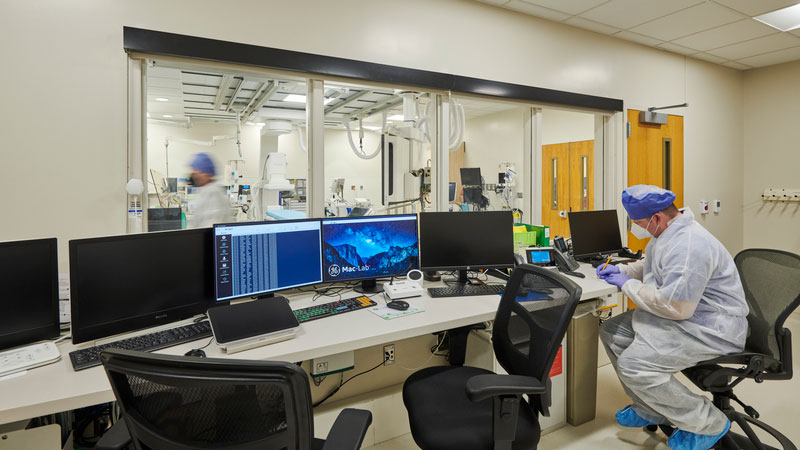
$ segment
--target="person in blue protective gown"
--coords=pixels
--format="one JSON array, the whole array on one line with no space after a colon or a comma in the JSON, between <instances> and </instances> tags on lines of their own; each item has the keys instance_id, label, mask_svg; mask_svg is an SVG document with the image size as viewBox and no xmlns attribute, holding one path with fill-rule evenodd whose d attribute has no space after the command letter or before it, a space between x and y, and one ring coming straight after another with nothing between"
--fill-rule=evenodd
<instances>
[{"instance_id":1,"label":"person in blue protective gown","mask_svg":"<svg viewBox=\"0 0 800 450\"><path fill-rule=\"evenodd\" d=\"M702 361L743 350L748 330L746 318L749 311L740 279L732 257L722 244L696 221L690 209L678 210L674 205L675 193L655 186L637 185L625 189L622 194L622 203L633 223L631 231L640 239L651 238L645 249L645 259L627 265L598 267L597 275L617 287L636 304L637 308L604 322L600 331L600 337L623 386L633 403L616 414L617 423L627 427L641 427L653 424L669 424L677 427L668 440L668 446L674 450L709 449L730 429L730 421L707 397L693 393L676 378L675 374Z\"/></svg>"}]
</instances>

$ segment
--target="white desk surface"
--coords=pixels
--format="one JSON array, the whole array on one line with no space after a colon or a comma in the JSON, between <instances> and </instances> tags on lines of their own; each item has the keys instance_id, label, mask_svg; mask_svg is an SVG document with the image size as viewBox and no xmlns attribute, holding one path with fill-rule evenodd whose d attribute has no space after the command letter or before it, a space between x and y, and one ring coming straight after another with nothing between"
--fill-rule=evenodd
<instances>
[{"instance_id":1,"label":"white desk surface","mask_svg":"<svg viewBox=\"0 0 800 450\"><path fill-rule=\"evenodd\" d=\"M413 306L421 306L424 312L386 321L366 309L303 323L294 339L260 347L234 354L233 358L276 360L298 362L314 358L363 348L486 321L493 320L500 299L500 295L465 297L431 298L426 295L406 300ZM75 372L72 368L68 353L76 349L89 347L92 343L73 344L67 341L57 344L62 358L55 363L30 370L24 375L0 380L0 424L84 407L114 400L114 396L102 366ZM603 297L619 292L616 287L596 278L594 268L583 263L579 271L586 274L586 278L569 277L583 288L581 300ZM194 348L203 347L211 337L157 351L166 354L181 355ZM292 308L297 309L311 305L311 294L290 296ZM208 357L228 357L213 344L204 349ZM378 305L383 303L382 294L374 297ZM324 296L318 304L335 300ZM358 295L350 293L343 297Z\"/></svg>"}]
</instances>

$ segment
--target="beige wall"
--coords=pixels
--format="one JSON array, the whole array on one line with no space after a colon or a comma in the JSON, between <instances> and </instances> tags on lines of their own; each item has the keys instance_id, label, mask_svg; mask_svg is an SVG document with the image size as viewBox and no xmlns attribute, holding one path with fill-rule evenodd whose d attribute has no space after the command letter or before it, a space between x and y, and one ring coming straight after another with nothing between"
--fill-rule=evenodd
<instances>
[{"instance_id":1,"label":"beige wall","mask_svg":"<svg viewBox=\"0 0 800 450\"><path fill-rule=\"evenodd\" d=\"M552 109L542 109L542 145L590 140L595 140L595 116L592 114L582 113Z\"/></svg>"},{"instance_id":2,"label":"beige wall","mask_svg":"<svg viewBox=\"0 0 800 450\"><path fill-rule=\"evenodd\" d=\"M741 188L744 210L744 248L761 247L781 249L800 254L800 202L784 203L762 201L760 196L765 188L800 188L800 125L800 90L797 85L800 80L800 61L744 72L744 178Z\"/></svg>"}]
</instances>

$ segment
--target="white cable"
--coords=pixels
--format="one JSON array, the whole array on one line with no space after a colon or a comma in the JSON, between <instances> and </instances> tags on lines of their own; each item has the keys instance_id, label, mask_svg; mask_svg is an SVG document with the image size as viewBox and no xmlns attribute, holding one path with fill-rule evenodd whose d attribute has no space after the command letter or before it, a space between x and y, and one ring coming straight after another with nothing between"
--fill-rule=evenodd
<instances>
[{"instance_id":1,"label":"white cable","mask_svg":"<svg viewBox=\"0 0 800 450\"><path fill-rule=\"evenodd\" d=\"M398 368L399 367L405 370L412 371L416 371L428 364L433 358L434 357L445 340L444 336L442 336L442 338L438 345L436 347L432 352L430 357L423 363L419 366L415 368L408 368L398 364Z\"/></svg>"},{"instance_id":2,"label":"white cable","mask_svg":"<svg viewBox=\"0 0 800 450\"><path fill-rule=\"evenodd\" d=\"M298 134L299 143L302 150L307 153L307 147L303 139L303 133L300 126L295 124L295 128Z\"/></svg>"},{"instance_id":3,"label":"white cable","mask_svg":"<svg viewBox=\"0 0 800 450\"><path fill-rule=\"evenodd\" d=\"M455 143L450 145L449 151L452 152L458 149L464 139L465 125L465 115L463 106L455 102L454 108L452 108L456 110L456 125L457 133Z\"/></svg>"},{"instance_id":4,"label":"white cable","mask_svg":"<svg viewBox=\"0 0 800 450\"><path fill-rule=\"evenodd\" d=\"M344 120L349 145L353 151L359 158L367 160L372 159L380 153L382 146L382 141L379 139L375 150L371 153L367 154L357 148L353 140L352 132L350 128L349 120ZM382 135L386 132L387 118L387 112L383 110L382 115L382 129L380 134Z\"/></svg>"}]
</instances>

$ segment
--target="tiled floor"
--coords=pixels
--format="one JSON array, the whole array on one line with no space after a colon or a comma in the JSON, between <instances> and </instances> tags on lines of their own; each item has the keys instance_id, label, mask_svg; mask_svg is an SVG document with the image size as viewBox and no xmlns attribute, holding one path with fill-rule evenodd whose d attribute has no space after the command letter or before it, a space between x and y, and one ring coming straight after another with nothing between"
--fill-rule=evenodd
<instances>
[{"instance_id":1,"label":"tiled floor","mask_svg":"<svg viewBox=\"0 0 800 450\"><path fill-rule=\"evenodd\" d=\"M667 450L666 437L662 433L653 434L637 429L626 429L618 426L614 421L615 412L629 403L611 366L607 365L598 370L597 419L578 427L567 426L542 437L538 449L584 450L588 449L599 450L656 449ZM749 380L742 383L735 391L740 399L756 408L761 415L761 420L778 429L797 445L800 445L800 427L798 427L800 411L800 322L800 314L795 313L787 321L787 327L793 331L794 341L793 361L796 375L791 381L766 381L761 385ZM376 450L413 450L418 448L409 434L382 443L370 448Z\"/></svg>"}]
</instances>

